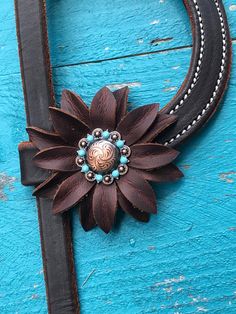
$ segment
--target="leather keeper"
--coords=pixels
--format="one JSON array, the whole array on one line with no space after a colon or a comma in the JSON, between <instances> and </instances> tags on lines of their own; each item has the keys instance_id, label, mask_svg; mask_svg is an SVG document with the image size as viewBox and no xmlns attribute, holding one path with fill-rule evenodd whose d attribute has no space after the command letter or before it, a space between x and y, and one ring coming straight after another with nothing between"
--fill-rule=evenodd
<instances>
[{"instance_id":1,"label":"leather keeper","mask_svg":"<svg viewBox=\"0 0 236 314\"><path fill-rule=\"evenodd\" d=\"M21 183L26 186L30 186L37 185L43 182L48 176L50 172L46 170L44 170L35 166L32 159L33 159L34 155L38 152L38 149L30 142L23 142L18 145L20 163L21 177Z\"/></svg>"}]
</instances>

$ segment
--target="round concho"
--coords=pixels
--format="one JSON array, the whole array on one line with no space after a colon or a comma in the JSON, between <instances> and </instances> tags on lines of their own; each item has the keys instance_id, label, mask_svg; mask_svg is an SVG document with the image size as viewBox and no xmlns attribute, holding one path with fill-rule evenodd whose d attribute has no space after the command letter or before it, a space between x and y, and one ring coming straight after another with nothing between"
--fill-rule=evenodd
<instances>
[{"instance_id":1,"label":"round concho","mask_svg":"<svg viewBox=\"0 0 236 314\"><path fill-rule=\"evenodd\" d=\"M94 172L103 174L107 173L116 167L118 163L119 152L117 148L110 142L106 140L98 140L91 144L87 151L87 162L90 167Z\"/></svg>"}]
</instances>

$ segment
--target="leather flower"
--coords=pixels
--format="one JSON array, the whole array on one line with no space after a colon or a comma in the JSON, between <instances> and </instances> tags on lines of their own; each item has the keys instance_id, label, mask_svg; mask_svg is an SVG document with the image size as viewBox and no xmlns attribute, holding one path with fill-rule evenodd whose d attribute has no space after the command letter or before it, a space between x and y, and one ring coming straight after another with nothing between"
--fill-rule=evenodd
<instances>
[{"instance_id":1,"label":"leather flower","mask_svg":"<svg viewBox=\"0 0 236 314\"><path fill-rule=\"evenodd\" d=\"M122 88L112 93L108 88L103 87L95 96L89 109L80 97L71 91L64 90L62 94L61 109L50 107L50 112L54 131L50 132L34 127L27 128L30 139L40 151L34 156L34 161L38 167L52 171L48 179L38 186L34 191L34 195L53 199L53 210L55 214L61 213L75 206L79 206L80 218L83 228L87 231L97 225L107 234L112 228L118 206L138 220L146 223L149 219L149 214L157 212L156 196L148 181L161 182L172 181L182 177L182 172L171 163L178 155L178 151L154 142L160 133L176 121L176 116L159 113L157 103L140 107L127 113L128 88Z\"/></svg>"}]
</instances>

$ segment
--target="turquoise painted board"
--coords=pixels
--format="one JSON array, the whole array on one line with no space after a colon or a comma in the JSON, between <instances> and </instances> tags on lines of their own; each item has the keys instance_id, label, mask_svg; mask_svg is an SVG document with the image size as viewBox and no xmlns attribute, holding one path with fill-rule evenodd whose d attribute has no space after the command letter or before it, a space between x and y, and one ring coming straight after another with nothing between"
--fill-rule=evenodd
<instances>
[{"instance_id":1,"label":"turquoise painted board","mask_svg":"<svg viewBox=\"0 0 236 314\"><path fill-rule=\"evenodd\" d=\"M236 314L236 308L236 194L235 190L236 170L236 133L235 129L236 83L236 62L233 61L232 77L222 106L215 118L191 141L181 147L181 155L177 162L186 177L176 184L155 185L160 213L147 224L137 223L131 217L120 215L112 233L105 236L99 229L86 234L79 224L77 211L73 211L73 235L78 284L82 313L125 313L129 314L148 313L184 314L191 313ZM156 0L144 1L94 0L93 5L85 0L78 1L74 0L63 1L47 0L50 44L56 97L59 103L62 89L67 88L77 91L89 103L97 89L104 85L114 89L124 84L131 86L130 103L131 108L159 101L162 107L175 95L187 72L191 55L191 36L189 23L182 1ZM46 300L38 229L37 212L34 199L31 195L32 189L21 186L17 146L22 140L26 140L24 104L21 83L16 38L13 0L0 4L0 99L0 263L0 314L12 314L47 313ZM233 39L234 61L236 56L236 1L224 0Z\"/></svg>"}]
</instances>

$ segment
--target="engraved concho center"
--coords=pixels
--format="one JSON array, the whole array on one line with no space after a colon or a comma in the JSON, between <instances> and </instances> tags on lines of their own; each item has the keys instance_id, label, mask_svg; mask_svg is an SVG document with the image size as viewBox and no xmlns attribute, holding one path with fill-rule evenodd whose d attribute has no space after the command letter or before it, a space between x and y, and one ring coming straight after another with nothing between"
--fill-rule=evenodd
<instances>
[{"instance_id":1,"label":"engraved concho center","mask_svg":"<svg viewBox=\"0 0 236 314\"><path fill-rule=\"evenodd\" d=\"M101 173L103 174L107 173L117 166L119 154L118 149L110 142L106 140L99 140L93 143L92 143L87 152L87 162L92 170L97 173Z\"/></svg>"}]
</instances>

